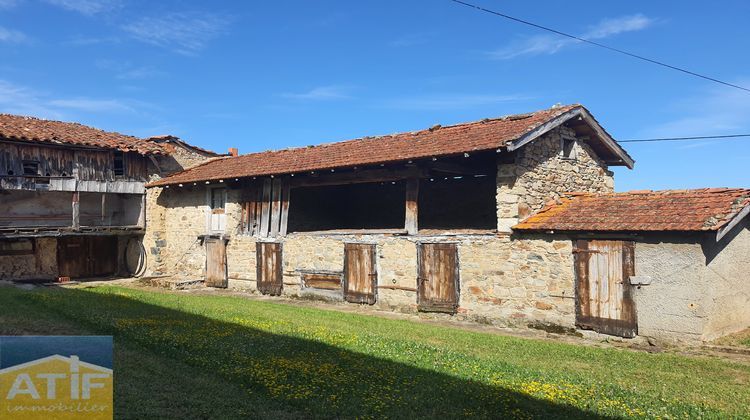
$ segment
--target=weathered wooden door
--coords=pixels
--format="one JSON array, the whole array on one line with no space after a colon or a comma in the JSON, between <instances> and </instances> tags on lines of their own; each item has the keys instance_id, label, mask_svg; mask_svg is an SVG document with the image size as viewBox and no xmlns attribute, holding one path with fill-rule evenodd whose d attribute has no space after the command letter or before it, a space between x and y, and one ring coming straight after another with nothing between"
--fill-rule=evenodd
<instances>
[{"instance_id":1,"label":"weathered wooden door","mask_svg":"<svg viewBox=\"0 0 750 420\"><path fill-rule=\"evenodd\" d=\"M60 237L57 241L57 249L58 275L63 277L78 278L85 277L88 273L88 244L83 236L75 236L73 237Z\"/></svg>"},{"instance_id":2,"label":"weathered wooden door","mask_svg":"<svg viewBox=\"0 0 750 420\"><path fill-rule=\"evenodd\" d=\"M88 243L89 253L89 273L91 277L108 276L114 274L117 270L118 250L117 237L113 236L93 236L86 238Z\"/></svg>"},{"instance_id":3,"label":"weathered wooden door","mask_svg":"<svg viewBox=\"0 0 750 420\"><path fill-rule=\"evenodd\" d=\"M277 242L256 242L256 256L257 286L260 293L277 296L281 294L283 287L282 260L282 244Z\"/></svg>"},{"instance_id":4,"label":"weathered wooden door","mask_svg":"<svg viewBox=\"0 0 750 420\"><path fill-rule=\"evenodd\" d=\"M227 267L226 248L226 240L223 238L208 238L205 240L206 254L206 267L205 282L206 286L224 288L228 287Z\"/></svg>"},{"instance_id":5,"label":"weathered wooden door","mask_svg":"<svg viewBox=\"0 0 750 420\"><path fill-rule=\"evenodd\" d=\"M418 307L420 311L455 313L459 304L459 278L458 251L456 243L420 243L417 248L418 279L417 277L418 290L417 299Z\"/></svg>"},{"instance_id":6,"label":"weathered wooden door","mask_svg":"<svg viewBox=\"0 0 750 420\"><path fill-rule=\"evenodd\" d=\"M345 301L356 303L375 304L377 297L377 287L376 244L352 243L345 243L344 268L344 285L343 289Z\"/></svg>"},{"instance_id":7,"label":"weathered wooden door","mask_svg":"<svg viewBox=\"0 0 750 420\"><path fill-rule=\"evenodd\" d=\"M70 236L58 238L57 247L58 275L73 278L82 278L108 276L117 273L118 248L116 236Z\"/></svg>"},{"instance_id":8,"label":"weathered wooden door","mask_svg":"<svg viewBox=\"0 0 750 420\"><path fill-rule=\"evenodd\" d=\"M628 278L634 274L634 242L613 240L578 240L575 248L576 290L577 303L576 310L576 325L581 328L594 330L600 333L631 338L637 334L637 316Z\"/></svg>"}]
</instances>

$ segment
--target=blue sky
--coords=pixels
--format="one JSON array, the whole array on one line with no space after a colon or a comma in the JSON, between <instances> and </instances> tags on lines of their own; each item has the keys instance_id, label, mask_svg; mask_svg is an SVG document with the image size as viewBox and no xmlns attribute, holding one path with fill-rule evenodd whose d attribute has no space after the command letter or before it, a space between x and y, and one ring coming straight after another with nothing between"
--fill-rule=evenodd
<instances>
[{"instance_id":1,"label":"blue sky","mask_svg":"<svg viewBox=\"0 0 750 420\"><path fill-rule=\"evenodd\" d=\"M0 0L0 111L73 121L134 135L175 134L192 143L218 151L237 146L241 153L335 141L369 135L386 134L547 108L556 103L583 103L616 139L750 132L750 94L687 76L565 39L441 0L222 2L94 0ZM478 4L732 82L750 87L749 25L750 3L742 1L682 2L510 2L475 0ZM750 185L746 169L750 156L749 140L625 145L637 161L635 170L616 169L617 190Z\"/></svg>"}]
</instances>

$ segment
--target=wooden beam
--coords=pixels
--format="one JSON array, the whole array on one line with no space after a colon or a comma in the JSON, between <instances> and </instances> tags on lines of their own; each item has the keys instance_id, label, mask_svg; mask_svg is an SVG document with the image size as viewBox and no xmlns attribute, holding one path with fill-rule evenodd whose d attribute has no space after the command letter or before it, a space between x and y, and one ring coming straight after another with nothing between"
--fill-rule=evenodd
<instances>
[{"instance_id":1,"label":"wooden beam","mask_svg":"<svg viewBox=\"0 0 750 420\"><path fill-rule=\"evenodd\" d=\"M281 179L277 178L272 180L271 207L271 216L270 237L277 237L279 233L279 227L281 216Z\"/></svg>"},{"instance_id":2,"label":"wooden beam","mask_svg":"<svg viewBox=\"0 0 750 420\"><path fill-rule=\"evenodd\" d=\"M80 228L80 206L79 199L80 201L80 196L78 191L72 193L72 227L76 230Z\"/></svg>"},{"instance_id":3,"label":"wooden beam","mask_svg":"<svg viewBox=\"0 0 750 420\"><path fill-rule=\"evenodd\" d=\"M418 232L418 202L419 180L418 178L411 178L407 180L406 188L405 223L405 229L409 235L416 235Z\"/></svg>"},{"instance_id":4,"label":"wooden beam","mask_svg":"<svg viewBox=\"0 0 750 420\"><path fill-rule=\"evenodd\" d=\"M470 167L465 165L447 162L437 161L428 164L427 166L431 169L438 172L461 175L479 175L486 174L487 171L480 171L475 168Z\"/></svg>"},{"instance_id":5,"label":"wooden beam","mask_svg":"<svg viewBox=\"0 0 750 420\"><path fill-rule=\"evenodd\" d=\"M266 237L268 236L270 220L270 211L271 189L271 181L270 177L263 180L263 187L261 207L260 227L259 234L260 237Z\"/></svg>"},{"instance_id":6,"label":"wooden beam","mask_svg":"<svg viewBox=\"0 0 750 420\"><path fill-rule=\"evenodd\" d=\"M424 169L412 167L401 169L385 169L363 170L355 172L320 175L314 178L300 177L289 181L291 187L338 185L360 183L369 183L401 180L410 178L429 177L428 171Z\"/></svg>"},{"instance_id":7,"label":"wooden beam","mask_svg":"<svg viewBox=\"0 0 750 420\"><path fill-rule=\"evenodd\" d=\"M281 211L280 234L281 236L285 236L287 232L288 218L289 209L290 203L290 188L288 183L284 183L282 191L282 204Z\"/></svg>"}]
</instances>

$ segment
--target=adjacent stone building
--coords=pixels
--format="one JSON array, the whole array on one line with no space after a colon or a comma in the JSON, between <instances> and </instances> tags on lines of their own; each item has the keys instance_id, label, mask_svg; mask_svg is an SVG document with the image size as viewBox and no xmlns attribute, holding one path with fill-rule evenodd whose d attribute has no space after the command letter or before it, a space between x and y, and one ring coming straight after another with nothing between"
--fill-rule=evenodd
<instances>
[{"instance_id":1,"label":"adjacent stone building","mask_svg":"<svg viewBox=\"0 0 750 420\"><path fill-rule=\"evenodd\" d=\"M99 130L79 124L3 114L0 119L0 280L48 281L58 278L75 278L98 277L139 272L143 263L142 240L145 229L145 183L182 170L218 155L189 145L174 137L144 139Z\"/></svg>"}]
</instances>

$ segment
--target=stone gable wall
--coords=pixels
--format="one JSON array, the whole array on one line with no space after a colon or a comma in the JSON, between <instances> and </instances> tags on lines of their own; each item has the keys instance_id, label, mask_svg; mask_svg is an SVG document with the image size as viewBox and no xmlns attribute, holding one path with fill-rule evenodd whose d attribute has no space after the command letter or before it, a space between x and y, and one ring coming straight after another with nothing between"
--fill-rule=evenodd
<instances>
[{"instance_id":1,"label":"stone gable wall","mask_svg":"<svg viewBox=\"0 0 750 420\"><path fill-rule=\"evenodd\" d=\"M576 131L564 126L560 126L516 151L514 163L498 163L497 181L498 231L510 232L512 226L540 209L548 202L558 198L565 192L614 192L614 175L583 140L577 140L575 147L576 160L561 157L561 140L563 136L567 138L576 138Z\"/></svg>"}]
</instances>

